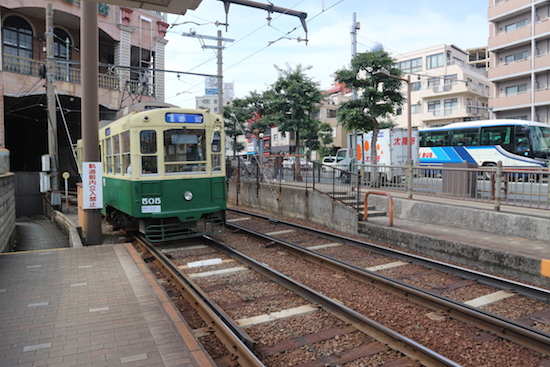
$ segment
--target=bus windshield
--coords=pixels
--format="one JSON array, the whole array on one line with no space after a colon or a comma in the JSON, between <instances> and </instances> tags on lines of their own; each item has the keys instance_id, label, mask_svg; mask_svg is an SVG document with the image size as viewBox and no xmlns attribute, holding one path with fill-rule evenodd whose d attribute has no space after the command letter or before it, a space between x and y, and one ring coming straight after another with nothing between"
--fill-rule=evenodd
<instances>
[{"instance_id":1,"label":"bus windshield","mask_svg":"<svg viewBox=\"0 0 550 367\"><path fill-rule=\"evenodd\" d=\"M547 157L550 153L550 127L531 126L531 130L532 148L534 153L536 156Z\"/></svg>"}]
</instances>

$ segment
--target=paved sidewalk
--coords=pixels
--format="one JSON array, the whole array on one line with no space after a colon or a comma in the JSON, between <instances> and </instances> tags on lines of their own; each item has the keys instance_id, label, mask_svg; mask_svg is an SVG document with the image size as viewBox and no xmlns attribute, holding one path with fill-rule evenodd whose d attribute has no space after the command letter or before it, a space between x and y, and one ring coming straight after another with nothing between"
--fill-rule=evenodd
<instances>
[{"instance_id":1,"label":"paved sidewalk","mask_svg":"<svg viewBox=\"0 0 550 367\"><path fill-rule=\"evenodd\" d=\"M0 332L0 366L98 366L214 366L213 362L193 336L189 328L132 247L121 244L79 248L44 250L29 252L5 253L0 255Z\"/></svg>"}]
</instances>

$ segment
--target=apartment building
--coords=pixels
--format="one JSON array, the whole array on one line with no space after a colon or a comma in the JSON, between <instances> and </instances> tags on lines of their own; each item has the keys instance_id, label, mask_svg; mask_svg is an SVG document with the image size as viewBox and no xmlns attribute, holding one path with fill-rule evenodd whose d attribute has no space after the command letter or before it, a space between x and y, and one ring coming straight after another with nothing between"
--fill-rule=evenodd
<instances>
[{"instance_id":1,"label":"apartment building","mask_svg":"<svg viewBox=\"0 0 550 367\"><path fill-rule=\"evenodd\" d=\"M403 72L403 78L410 78L411 100L406 102L393 119L397 126L406 128L408 123L407 110L410 102L412 126L421 128L442 126L454 122L466 121L480 119L486 119L490 117L489 100L490 84L484 68L469 64L469 54L454 45L448 45L444 44L407 53L393 56ZM408 87L404 81L404 90Z\"/></svg>"},{"instance_id":2,"label":"apartment building","mask_svg":"<svg viewBox=\"0 0 550 367\"><path fill-rule=\"evenodd\" d=\"M201 96L195 96L195 105L197 109L209 109L215 113L222 113L223 111L220 112L219 103L219 96L217 86L217 78L205 78L205 94ZM234 82L228 83L223 83L223 99L222 106L225 106L229 103L234 99Z\"/></svg>"},{"instance_id":3,"label":"apartment building","mask_svg":"<svg viewBox=\"0 0 550 367\"><path fill-rule=\"evenodd\" d=\"M493 82L490 97L490 104L498 118L511 118L532 120L546 123L550 123L550 3L546 0L489 0L488 17L490 24L488 47L490 54L490 68L488 74L489 80Z\"/></svg>"},{"instance_id":4,"label":"apartment building","mask_svg":"<svg viewBox=\"0 0 550 367\"><path fill-rule=\"evenodd\" d=\"M80 2L64 0L3 0L0 9L2 50L0 64L0 148L7 148L10 153L10 170L14 172L21 171L42 171L41 156L49 153L48 140L50 131L57 131L58 172L70 172L72 178L78 178L71 148L81 136L81 102L82 90L80 60ZM164 101L164 77L163 73L166 41L164 37L168 26L164 13L103 4L98 4L99 58L97 71L99 76L98 95L100 119L111 119L122 108L138 102ZM48 108L48 90L54 90L55 112ZM49 51L52 55L53 63L46 59Z\"/></svg>"},{"instance_id":5,"label":"apartment building","mask_svg":"<svg viewBox=\"0 0 550 367\"><path fill-rule=\"evenodd\" d=\"M334 147L334 150L347 147L347 137L348 131L344 129L342 125L338 123L337 116L337 111L340 104L347 101L351 100L351 89L347 88L343 85L339 83L335 83L333 87L324 92L325 96L315 113L315 118L319 119L322 123L328 123L332 128L332 135L333 141L331 145Z\"/></svg>"}]
</instances>

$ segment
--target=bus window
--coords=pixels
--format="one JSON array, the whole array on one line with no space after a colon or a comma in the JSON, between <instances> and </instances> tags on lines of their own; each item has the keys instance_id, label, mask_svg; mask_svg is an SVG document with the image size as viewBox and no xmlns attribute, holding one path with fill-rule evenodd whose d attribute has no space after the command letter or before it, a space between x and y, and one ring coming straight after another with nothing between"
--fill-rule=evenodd
<instances>
[{"instance_id":1,"label":"bus window","mask_svg":"<svg viewBox=\"0 0 550 367\"><path fill-rule=\"evenodd\" d=\"M423 133L422 132L422 137L420 141L420 146L424 146L428 147L435 146L443 146L448 145L448 137L447 132L433 131L427 131Z\"/></svg>"},{"instance_id":2,"label":"bus window","mask_svg":"<svg viewBox=\"0 0 550 367\"><path fill-rule=\"evenodd\" d=\"M511 144L512 138L511 139L512 133L512 126L497 126L493 127L483 127L481 134L481 140L480 145L496 145Z\"/></svg>"},{"instance_id":3,"label":"bus window","mask_svg":"<svg viewBox=\"0 0 550 367\"><path fill-rule=\"evenodd\" d=\"M465 129L463 130L450 130L450 135L451 145L460 146L467 146L478 145L478 141L479 129Z\"/></svg>"}]
</instances>

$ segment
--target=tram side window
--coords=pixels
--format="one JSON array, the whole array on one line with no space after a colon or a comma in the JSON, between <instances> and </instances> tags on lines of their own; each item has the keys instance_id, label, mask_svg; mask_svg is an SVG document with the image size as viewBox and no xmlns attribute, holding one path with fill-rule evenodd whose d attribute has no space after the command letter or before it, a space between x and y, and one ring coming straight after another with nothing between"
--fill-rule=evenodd
<instances>
[{"instance_id":1,"label":"tram side window","mask_svg":"<svg viewBox=\"0 0 550 367\"><path fill-rule=\"evenodd\" d=\"M511 144L512 140L512 132L513 126L498 126L494 127L486 127L482 128L481 135L481 145L498 145Z\"/></svg>"},{"instance_id":2,"label":"tram side window","mask_svg":"<svg viewBox=\"0 0 550 367\"><path fill-rule=\"evenodd\" d=\"M480 143L478 142L479 130L477 129L466 129L462 130L450 130L451 135L450 137L451 141L451 145L456 146L468 146L477 145Z\"/></svg>"},{"instance_id":3,"label":"tram side window","mask_svg":"<svg viewBox=\"0 0 550 367\"><path fill-rule=\"evenodd\" d=\"M111 137L109 137L105 139L105 144L106 164L106 172L111 173L113 173L113 165L112 148Z\"/></svg>"},{"instance_id":4,"label":"tram side window","mask_svg":"<svg viewBox=\"0 0 550 367\"><path fill-rule=\"evenodd\" d=\"M141 164L141 168L142 174L158 174L157 151L157 142L156 131L152 130L144 130L140 132L140 142Z\"/></svg>"},{"instance_id":5,"label":"tram side window","mask_svg":"<svg viewBox=\"0 0 550 367\"><path fill-rule=\"evenodd\" d=\"M213 136L211 147L212 154L211 157L212 171L215 172L220 172L222 171L222 167L221 142L221 137L219 132L218 131L214 131Z\"/></svg>"},{"instance_id":6,"label":"tram side window","mask_svg":"<svg viewBox=\"0 0 550 367\"><path fill-rule=\"evenodd\" d=\"M125 131L121 134L122 152L122 168L127 171L122 172L129 175L131 172L130 149L130 133L129 131Z\"/></svg>"},{"instance_id":7,"label":"tram side window","mask_svg":"<svg viewBox=\"0 0 550 367\"><path fill-rule=\"evenodd\" d=\"M113 142L114 160L114 164L117 175L122 173L121 165L120 144L120 134L119 136L118 134L113 136Z\"/></svg>"},{"instance_id":8,"label":"tram side window","mask_svg":"<svg viewBox=\"0 0 550 367\"><path fill-rule=\"evenodd\" d=\"M206 172L206 142L204 129L171 129L164 131L164 151L165 173L182 173L186 172L201 173Z\"/></svg>"}]
</instances>

